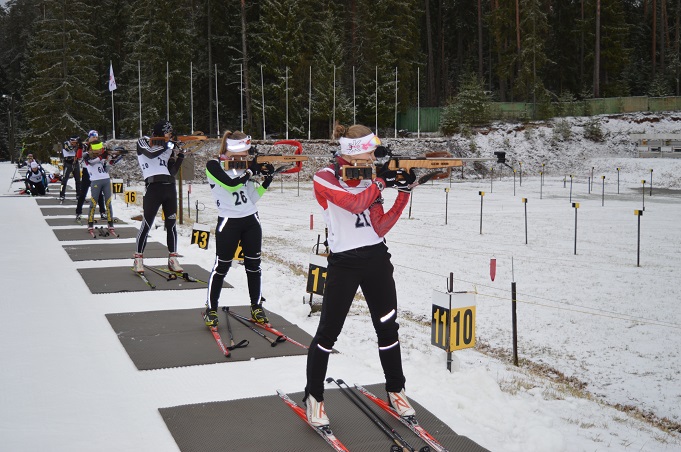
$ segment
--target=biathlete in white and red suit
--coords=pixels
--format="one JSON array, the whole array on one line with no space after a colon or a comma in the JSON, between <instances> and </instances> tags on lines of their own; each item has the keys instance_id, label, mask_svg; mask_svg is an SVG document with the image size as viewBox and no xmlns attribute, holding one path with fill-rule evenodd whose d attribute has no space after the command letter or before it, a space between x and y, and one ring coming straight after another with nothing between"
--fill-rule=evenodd
<instances>
[{"instance_id":1,"label":"biathlete in white and red suit","mask_svg":"<svg viewBox=\"0 0 681 452\"><path fill-rule=\"evenodd\" d=\"M375 161L374 151L382 142L364 125L336 126L333 137L339 139L341 148L334 164L317 172L314 177L314 194L323 211L323 215L329 231L328 242L330 251L319 326L309 348L307 359L305 401L308 420L315 426L329 425L329 420L323 407L324 383L330 354L342 328L358 288L362 289L377 336L379 356L386 380L385 388L390 402L401 416L413 415L414 411L404 394L405 378L402 367L397 318L397 298L392 266L384 237L396 223L409 200L410 186L415 180L414 171L388 170L387 164L378 170L376 179L342 180L340 170L343 165L350 165L354 160ZM387 212L383 209L381 191L386 187L396 187L399 191L395 203Z\"/></svg>"},{"instance_id":2,"label":"biathlete in white and red suit","mask_svg":"<svg viewBox=\"0 0 681 452\"><path fill-rule=\"evenodd\" d=\"M146 137L140 138L137 143L137 153L138 161L145 182L146 190L143 200L143 220L136 241L136 250L134 257L133 269L139 273L144 273L143 254L146 245L149 232L161 205L165 216L165 226L167 234L167 245L169 253L168 262L168 269L177 272L184 272L178 260L176 220L177 212L177 192L175 184L175 177L181 166L185 157L183 149L176 154L176 147L173 141L175 133L170 122L166 120L161 120L155 124L152 133L152 138Z\"/></svg>"},{"instance_id":3,"label":"biathlete in white and red suit","mask_svg":"<svg viewBox=\"0 0 681 452\"><path fill-rule=\"evenodd\" d=\"M222 163L246 158L251 147L251 137L240 131L227 131L223 136L218 159L213 159L207 162L206 173L218 210L218 219L216 227L216 259L210 275L204 319L207 327L217 326L218 320L217 315L218 303L224 279L231 266L239 241L242 247L251 307L251 316L258 323L269 323L261 302L261 260L262 230L256 205L271 183L274 175L274 167L270 164L260 164L254 158L247 169L223 169ZM252 179L255 174L262 174L265 180L259 185Z\"/></svg>"}]
</instances>

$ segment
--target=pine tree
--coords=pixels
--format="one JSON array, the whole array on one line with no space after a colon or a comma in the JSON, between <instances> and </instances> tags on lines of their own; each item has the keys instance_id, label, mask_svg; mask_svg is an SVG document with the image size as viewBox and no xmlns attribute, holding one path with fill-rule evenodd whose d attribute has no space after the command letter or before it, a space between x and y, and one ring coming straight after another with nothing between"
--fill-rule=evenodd
<instances>
[{"instance_id":1,"label":"pine tree","mask_svg":"<svg viewBox=\"0 0 681 452\"><path fill-rule=\"evenodd\" d=\"M294 0L264 0L260 6L260 16L253 39L254 48L259 64L256 73L259 77L261 65L263 80L258 79L254 91L254 116L258 117L262 127L263 97L262 89L264 86L265 126L268 134L275 132L283 138L287 131L297 130L296 135L301 136L307 121L303 122L303 115L306 118L307 97L300 88L307 86L307 72L299 66L299 59L303 49L304 36L303 32L304 22L301 2ZM286 99L288 94L288 126ZM293 89L296 84L299 89Z\"/></svg>"},{"instance_id":2,"label":"pine tree","mask_svg":"<svg viewBox=\"0 0 681 452\"><path fill-rule=\"evenodd\" d=\"M116 78L120 92L120 106L123 113L120 125L124 134L135 136L139 133L139 93L141 90L142 120L142 132L146 134L159 119L169 119L178 133L188 133L190 126L190 83L189 79L190 71L191 39L190 30L185 19L191 12L185 1L177 0L154 1L150 0L137 0L130 5L129 14L133 19L128 29L125 50L128 59L123 64L121 76Z\"/></svg>"},{"instance_id":3,"label":"pine tree","mask_svg":"<svg viewBox=\"0 0 681 452\"><path fill-rule=\"evenodd\" d=\"M81 23L82 18L90 17L91 9L85 2L78 0L66 2L51 0L44 0L42 14L37 20L35 31L29 42L29 52L25 66L27 74L26 87L22 108L27 120L28 132L25 145L44 160L55 146L59 146L67 136L85 132L95 124L104 124L102 90L97 90L96 51L94 38Z\"/></svg>"},{"instance_id":4,"label":"pine tree","mask_svg":"<svg viewBox=\"0 0 681 452\"><path fill-rule=\"evenodd\" d=\"M548 34L548 27L546 14L541 9L541 4L539 0L522 0L521 5L521 44L520 51L517 56L516 65L518 72L517 78L514 86L517 99L536 104L537 96L541 98L546 96L542 78L545 67L551 63L546 56L544 44Z\"/></svg>"},{"instance_id":5,"label":"pine tree","mask_svg":"<svg viewBox=\"0 0 681 452\"><path fill-rule=\"evenodd\" d=\"M419 58L419 20L422 13L416 6L416 2L407 0L358 0L357 12L354 17L354 37L355 46L346 66L344 78L348 92L352 92L352 69L354 64L355 72L355 82L357 122L372 125L375 121L376 95L376 68L378 68L380 83L378 95L379 125L394 125L395 97L395 67L398 75L398 105L401 111L416 103L417 69Z\"/></svg>"},{"instance_id":6,"label":"pine tree","mask_svg":"<svg viewBox=\"0 0 681 452\"><path fill-rule=\"evenodd\" d=\"M315 135L325 138L331 137L334 118L342 123L348 123L352 118L352 100L340 82L341 75L344 69L346 56L342 36L343 22L335 2L330 1L315 14L314 18L317 25L315 44L312 51L315 57L311 63L313 76L312 99L312 119L315 124L313 128ZM334 73L336 84L334 88Z\"/></svg>"},{"instance_id":7,"label":"pine tree","mask_svg":"<svg viewBox=\"0 0 681 452\"><path fill-rule=\"evenodd\" d=\"M454 100L444 108L441 119L440 129L443 134L451 134L460 131L464 128L471 126L483 125L489 122L490 116L490 111L489 98L485 92L483 86L483 81L477 78L476 74L470 73L463 76L460 83L460 91Z\"/></svg>"}]
</instances>

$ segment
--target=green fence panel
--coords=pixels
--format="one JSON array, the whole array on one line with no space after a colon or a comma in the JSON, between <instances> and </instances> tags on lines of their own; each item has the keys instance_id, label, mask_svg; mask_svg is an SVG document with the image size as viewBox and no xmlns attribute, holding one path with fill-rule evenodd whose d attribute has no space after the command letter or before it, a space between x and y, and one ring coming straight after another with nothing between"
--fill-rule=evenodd
<instances>
[{"instance_id":1,"label":"green fence panel","mask_svg":"<svg viewBox=\"0 0 681 452\"><path fill-rule=\"evenodd\" d=\"M422 132L438 132L439 128L441 109L437 107L424 107L420 109L420 119L419 116L419 109L413 108L408 109L406 112L399 112L397 120L398 128L400 130L405 129L410 132L415 133L420 130Z\"/></svg>"},{"instance_id":2,"label":"green fence panel","mask_svg":"<svg viewBox=\"0 0 681 452\"><path fill-rule=\"evenodd\" d=\"M570 103L554 103L556 117L567 116L580 116L642 112L681 111L681 97L673 97L651 98L643 96L589 99ZM533 118L533 104L520 102L491 102L490 107L491 120L526 121ZM425 107L420 109L420 132L435 132L439 131L441 108L433 107ZM419 131L419 113L417 108L411 108L404 112L398 114L398 129L405 129L413 133Z\"/></svg>"},{"instance_id":3,"label":"green fence panel","mask_svg":"<svg viewBox=\"0 0 681 452\"><path fill-rule=\"evenodd\" d=\"M626 97L622 98L622 112L625 113L645 111L648 111L649 108L648 103L648 97L642 96L636 97Z\"/></svg>"},{"instance_id":4,"label":"green fence panel","mask_svg":"<svg viewBox=\"0 0 681 452\"><path fill-rule=\"evenodd\" d=\"M679 97L666 97L662 98L649 98L649 110L655 112L668 111L672 111L679 110Z\"/></svg>"}]
</instances>

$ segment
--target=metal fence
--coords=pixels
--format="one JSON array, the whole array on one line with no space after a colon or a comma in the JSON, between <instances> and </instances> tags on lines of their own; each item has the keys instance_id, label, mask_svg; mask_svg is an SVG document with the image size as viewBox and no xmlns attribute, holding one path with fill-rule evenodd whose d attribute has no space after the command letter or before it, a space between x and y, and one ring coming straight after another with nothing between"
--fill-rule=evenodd
<instances>
[{"instance_id":1,"label":"metal fence","mask_svg":"<svg viewBox=\"0 0 681 452\"><path fill-rule=\"evenodd\" d=\"M564 103L552 103L550 110L553 117L576 116L587 116L605 114L615 114L641 112L681 111L681 97L652 97L639 96L635 97L600 98ZM427 107L425 108L410 108L406 112L398 114L397 123L397 128L407 130L411 132L435 132L439 131L440 118L442 109L438 107ZM511 102L491 102L490 106L491 120L528 121L537 115L533 115L536 106L531 103Z\"/></svg>"}]
</instances>

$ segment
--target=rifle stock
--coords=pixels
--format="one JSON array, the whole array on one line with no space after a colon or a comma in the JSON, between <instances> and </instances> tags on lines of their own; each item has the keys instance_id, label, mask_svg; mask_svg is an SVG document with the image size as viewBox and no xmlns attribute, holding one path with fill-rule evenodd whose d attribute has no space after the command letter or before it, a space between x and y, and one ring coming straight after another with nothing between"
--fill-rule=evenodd
<instances>
[{"instance_id":1,"label":"rifle stock","mask_svg":"<svg viewBox=\"0 0 681 452\"><path fill-rule=\"evenodd\" d=\"M496 160L493 158L467 158L445 157L404 157L392 156L388 161L388 169L408 171L419 168L434 170L446 170L450 168L463 166L467 162L485 161ZM371 161L367 160L355 160L352 165L343 165L341 168L341 176L344 181L351 180L374 178L372 172L374 167Z\"/></svg>"},{"instance_id":2,"label":"rifle stock","mask_svg":"<svg viewBox=\"0 0 681 452\"><path fill-rule=\"evenodd\" d=\"M248 168L254 159L259 164L273 164L271 165L286 163L284 164L308 161L310 157L302 155L267 154L269 155L243 156L236 156L232 159L223 161L223 165L225 169L244 169Z\"/></svg>"},{"instance_id":3,"label":"rifle stock","mask_svg":"<svg viewBox=\"0 0 681 452\"><path fill-rule=\"evenodd\" d=\"M163 147L167 141L172 141L176 147L185 151L185 153L191 153L201 148L207 141L208 137L204 135L180 135L171 140L167 139L164 137L150 137L149 140L150 145L154 146L158 145Z\"/></svg>"}]
</instances>

